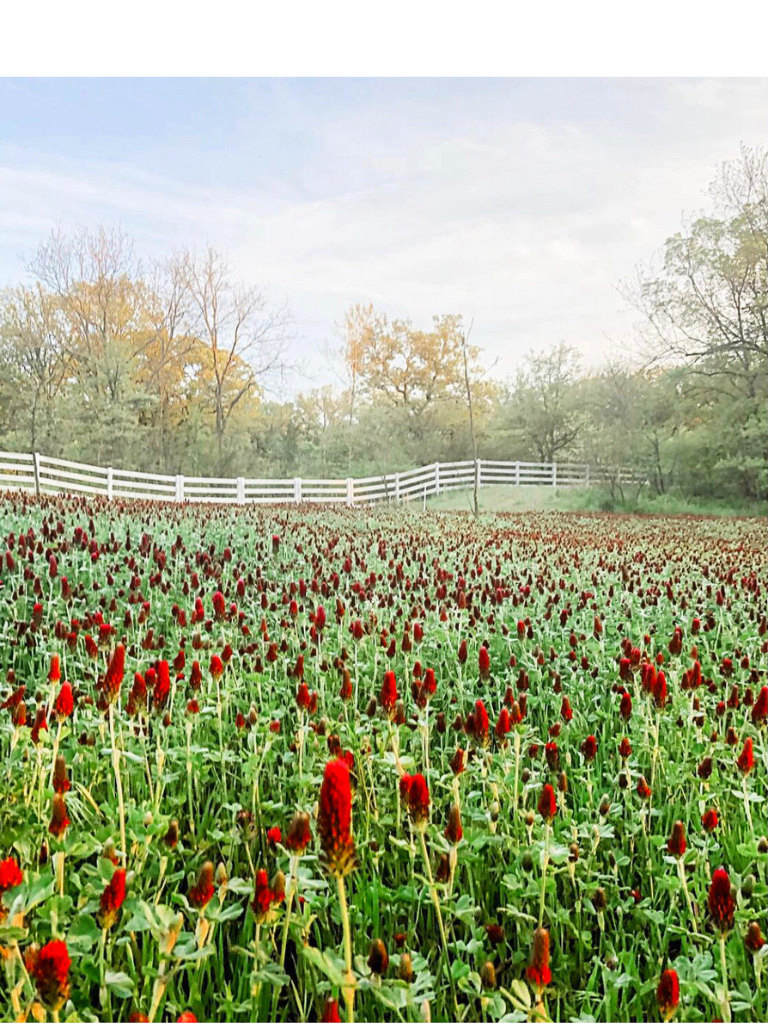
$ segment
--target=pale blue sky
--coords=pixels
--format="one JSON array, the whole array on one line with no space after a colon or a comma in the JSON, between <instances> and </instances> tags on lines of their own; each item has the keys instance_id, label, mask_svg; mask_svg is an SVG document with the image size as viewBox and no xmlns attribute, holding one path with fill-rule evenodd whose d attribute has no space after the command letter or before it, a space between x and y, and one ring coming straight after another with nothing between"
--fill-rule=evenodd
<instances>
[{"instance_id":1,"label":"pale blue sky","mask_svg":"<svg viewBox=\"0 0 768 1024\"><path fill-rule=\"evenodd\" d=\"M588 363L628 346L635 316L624 308L615 286L679 227L683 210L694 211L706 203L703 192L719 162L737 154L739 144L768 145L768 80L336 79L38 80L0 79L0 285L24 278L23 259L51 229L118 223L135 238L137 253L157 257L182 244L214 243L227 252L238 277L267 285L276 303L288 302L294 316L292 359L304 369L290 381L295 389L335 379L324 350L346 308L357 300L426 325L432 313L461 312L475 320L474 338L502 373L512 372L525 350L563 339L579 347Z\"/></svg>"}]
</instances>

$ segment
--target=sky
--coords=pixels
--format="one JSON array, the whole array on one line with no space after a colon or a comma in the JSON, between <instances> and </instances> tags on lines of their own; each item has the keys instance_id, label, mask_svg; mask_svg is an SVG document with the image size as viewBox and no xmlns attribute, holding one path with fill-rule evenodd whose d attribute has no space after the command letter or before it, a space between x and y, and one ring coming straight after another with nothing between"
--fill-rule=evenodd
<instances>
[{"instance_id":1,"label":"sky","mask_svg":"<svg viewBox=\"0 0 768 1024\"><path fill-rule=\"evenodd\" d=\"M706 189L719 163L737 156L740 144L768 145L768 79L456 79L0 79L0 286L27 280L24 262L51 230L118 224L134 238L137 255L157 259L179 247L213 244L227 254L235 278L265 287L276 307L287 303L292 316L287 393L338 381L338 367L329 355L346 309L358 301L426 328L435 314L460 313L474 324L472 338L497 377L512 375L527 352L562 340L578 348L587 366L632 351L637 318L617 288L653 257L686 216L708 207Z\"/></svg>"}]
</instances>

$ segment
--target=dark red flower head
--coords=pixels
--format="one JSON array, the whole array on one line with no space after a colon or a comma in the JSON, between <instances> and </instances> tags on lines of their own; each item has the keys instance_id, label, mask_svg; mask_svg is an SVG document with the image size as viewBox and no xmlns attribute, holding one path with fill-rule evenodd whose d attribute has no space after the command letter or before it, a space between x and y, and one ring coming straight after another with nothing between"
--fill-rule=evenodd
<instances>
[{"instance_id":1,"label":"dark red flower head","mask_svg":"<svg viewBox=\"0 0 768 1024\"><path fill-rule=\"evenodd\" d=\"M748 950L753 953L759 952L765 944L762 934L759 922L755 920L749 923L745 939L745 945Z\"/></svg>"},{"instance_id":2,"label":"dark red flower head","mask_svg":"<svg viewBox=\"0 0 768 1024\"><path fill-rule=\"evenodd\" d=\"M156 676L153 693L153 706L156 711L162 710L166 705L170 692L170 678L169 665L166 660L160 660L157 664Z\"/></svg>"},{"instance_id":3,"label":"dark red flower head","mask_svg":"<svg viewBox=\"0 0 768 1024\"><path fill-rule=\"evenodd\" d=\"M668 852L672 855L677 857L681 857L685 854L687 846L685 831L685 827L682 821L676 821L673 826L667 845Z\"/></svg>"},{"instance_id":4,"label":"dark red flower head","mask_svg":"<svg viewBox=\"0 0 768 1024\"><path fill-rule=\"evenodd\" d=\"M512 727L509 712L506 707L502 707L494 730L498 741L502 743L506 742L506 737Z\"/></svg>"},{"instance_id":5,"label":"dark red flower head","mask_svg":"<svg viewBox=\"0 0 768 1024\"><path fill-rule=\"evenodd\" d=\"M731 890L731 885L728 872L721 866L713 874L708 896L708 905L710 914L717 929L722 932L726 932L732 928L733 924L735 905Z\"/></svg>"},{"instance_id":6,"label":"dark red flower head","mask_svg":"<svg viewBox=\"0 0 768 1024\"><path fill-rule=\"evenodd\" d=\"M116 868L110 881L105 888L100 898L100 907L99 920L102 928L110 928L115 922L126 895L126 871L122 868Z\"/></svg>"},{"instance_id":7,"label":"dark red flower head","mask_svg":"<svg viewBox=\"0 0 768 1024\"><path fill-rule=\"evenodd\" d=\"M39 705L36 711L34 722L30 732L30 737L35 745L39 744L41 730L47 730L48 726L46 716L46 710L44 705ZM23 703L20 707L24 707Z\"/></svg>"},{"instance_id":8,"label":"dark red flower head","mask_svg":"<svg viewBox=\"0 0 768 1024\"><path fill-rule=\"evenodd\" d=\"M490 656L487 647L480 645L478 656L478 661L480 678L484 680L488 678L490 674Z\"/></svg>"},{"instance_id":9,"label":"dark red flower head","mask_svg":"<svg viewBox=\"0 0 768 1024\"><path fill-rule=\"evenodd\" d=\"M465 770L465 761L464 750L461 748L457 748L450 762L451 769L454 775L459 775Z\"/></svg>"},{"instance_id":10,"label":"dark red flower head","mask_svg":"<svg viewBox=\"0 0 768 1024\"><path fill-rule=\"evenodd\" d=\"M297 706L300 710L305 710L309 707L311 700L310 692L306 682L302 681L298 687L295 699Z\"/></svg>"},{"instance_id":11,"label":"dark red flower head","mask_svg":"<svg viewBox=\"0 0 768 1024\"><path fill-rule=\"evenodd\" d=\"M718 827L719 820L717 811L713 808L710 808L706 810L702 816L702 826L706 832L712 832Z\"/></svg>"},{"instance_id":12,"label":"dark red flower head","mask_svg":"<svg viewBox=\"0 0 768 1024\"><path fill-rule=\"evenodd\" d=\"M371 943L368 960L368 965L372 973L382 976L386 973L389 963L389 957L388 952L384 943L379 937Z\"/></svg>"},{"instance_id":13,"label":"dark red flower head","mask_svg":"<svg viewBox=\"0 0 768 1024\"><path fill-rule=\"evenodd\" d=\"M51 660L48 677L49 682L54 683L59 682L61 678L60 659L58 654L53 654Z\"/></svg>"},{"instance_id":14,"label":"dark red flower head","mask_svg":"<svg viewBox=\"0 0 768 1024\"><path fill-rule=\"evenodd\" d=\"M52 814L49 826L49 832L58 839L63 835L70 823L67 813L65 798L62 793L56 793L53 799L52 810Z\"/></svg>"},{"instance_id":15,"label":"dark red flower head","mask_svg":"<svg viewBox=\"0 0 768 1024\"><path fill-rule=\"evenodd\" d=\"M0 861L0 897L8 890L21 884L23 880L23 873L19 867L17 862L12 856L4 860ZM0 908L0 915L3 913Z\"/></svg>"},{"instance_id":16,"label":"dark red flower head","mask_svg":"<svg viewBox=\"0 0 768 1024\"><path fill-rule=\"evenodd\" d=\"M324 608L322 605L318 605L314 615L314 626L318 633L321 633L325 627L326 623L326 613Z\"/></svg>"},{"instance_id":17,"label":"dark red flower head","mask_svg":"<svg viewBox=\"0 0 768 1024\"><path fill-rule=\"evenodd\" d=\"M751 737L747 737L744 743L743 748L737 759L737 765L740 771L745 775L749 774L754 769L754 762L753 741Z\"/></svg>"},{"instance_id":18,"label":"dark red flower head","mask_svg":"<svg viewBox=\"0 0 768 1024\"><path fill-rule=\"evenodd\" d=\"M213 897L214 893L214 866L211 861L207 861L202 866L199 872L196 884L190 888L188 895L189 904L202 910Z\"/></svg>"},{"instance_id":19,"label":"dark red flower head","mask_svg":"<svg viewBox=\"0 0 768 1024\"><path fill-rule=\"evenodd\" d=\"M713 762L711 757L705 757L699 765L697 769L697 773L700 778L704 780L708 780L712 774Z\"/></svg>"},{"instance_id":20,"label":"dark red flower head","mask_svg":"<svg viewBox=\"0 0 768 1024\"><path fill-rule=\"evenodd\" d=\"M62 683L54 704L54 710L56 715L59 720L63 720L67 718L72 714L74 707L74 700L72 687L70 683L66 681Z\"/></svg>"},{"instance_id":21,"label":"dark red flower head","mask_svg":"<svg viewBox=\"0 0 768 1024\"><path fill-rule=\"evenodd\" d=\"M351 789L349 769L346 759L338 758L327 763L320 793L317 826L320 839L323 860L326 870L335 877L344 876L355 867L356 857L354 840L351 834Z\"/></svg>"},{"instance_id":22,"label":"dark red flower head","mask_svg":"<svg viewBox=\"0 0 768 1024\"><path fill-rule=\"evenodd\" d=\"M410 818L414 826L418 829L422 829L426 827L429 818L430 796L427 784L422 774L409 775L405 773L400 780L400 795L406 800Z\"/></svg>"},{"instance_id":23,"label":"dark red flower head","mask_svg":"<svg viewBox=\"0 0 768 1024\"><path fill-rule=\"evenodd\" d=\"M281 829L277 825L267 830L266 837L270 849L274 849L278 844L282 843L282 836Z\"/></svg>"},{"instance_id":24,"label":"dark red flower head","mask_svg":"<svg viewBox=\"0 0 768 1024\"><path fill-rule=\"evenodd\" d=\"M191 688L195 690L200 690L202 683L202 671L198 661L194 660L191 667L189 682Z\"/></svg>"},{"instance_id":25,"label":"dark red flower head","mask_svg":"<svg viewBox=\"0 0 768 1024\"><path fill-rule=\"evenodd\" d=\"M659 671L652 687L652 692L654 703L659 710L665 707L667 699L667 685L665 675L663 671Z\"/></svg>"},{"instance_id":26,"label":"dark red flower head","mask_svg":"<svg viewBox=\"0 0 768 1024\"><path fill-rule=\"evenodd\" d=\"M254 897L251 904L257 922L263 923L270 911L273 904L281 902L284 898L284 886L282 892L270 885L266 870L258 869L256 876Z\"/></svg>"},{"instance_id":27,"label":"dark red flower head","mask_svg":"<svg viewBox=\"0 0 768 1024\"><path fill-rule=\"evenodd\" d=\"M394 671L389 670L385 672L380 695L380 702L389 718L393 718L398 698L396 680Z\"/></svg>"},{"instance_id":28,"label":"dark red flower head","mask_svg":"<svg viewBox=\"0 0 768 1024\"><path fill-rule=\"evenodd\" d=\"M216 591L213 595L212 602L216 621L221 621L225 619L226 615L226 602L224 596L221 591Z\"/></svg>"},{"instance_id":29,"label":"dark red flower head","mask_svg":"<svg viewBox=\"0 0 768 1024\"><path fill-rule=\"evenodd\" d=\"M595 735L589 735L583 742L582 747L582 751L586 760L589 762L593 761L597 752L597 743Z\"/></svg>"},{"instance_id":30,"label":"dark red flower head","mask_svg":"<svg viewBox=\"0 0 768 1024\"><path fill-rule=\"evenodd\" d=\"M322 1020L322 1024L340 1024L341 1019L339 1014L338 1001L328 996L325 1002L323 1010Z\"/></svg>"},{"instance_id":31,"label":"dark red flower head","mask_svg":"<svg viewBox=\"0 0 768 1024\"><path fill-rule=\"evenodd\" d=\"M53 788L55 793L59 794L63 794L69 791L71 787L65 758L59 754L56 758L54 765L53 778Z\"/></svg>"},{"instance_id":32,"label":"dark red flower head","mask_svg":"<svg viewBox=\"0 0 768 1024\"><path fill-rule=\"evenodd\" d=\"M124 675L125 663L125 656L126 652L123 644L118 644L115 648L110 659L104 679L103 686L103 691L106 697L108 703L114 703L118 698Z\"/></svg>"},{"instance_id":33,"label":"dark red flower head","mask_svg":"<svg viewBox=\"0 0 768 1024\"><path fill-rule=\"evenodd\" d=\"M768 686L763 686L752 708L751 716L753 724L757 726L765 725L768 718Z\"/></svg>"},{"instance_id":34,"label":"dark red flower head","mask_svg":"<svg viewBox=\"0 0 768 1024\"><path fill-rule=\"evenodd\" d=\"M436 692L436 681L434 669L430 667L425 669L423 683L423 689L428 697L432 697Z\"/></svg>"},{"instance_id":35,"label":"dark red flower head","mask_svg":"<svg viewBox=\"0 0 768 1024\"><path fill-rule=\"evenodd\" d=\"M53 1012L58 1012L69 997L69 971L71 964L66 943L60 940L55 940L44 945L41 949L30 952L25 959L28 973L35 982L42 1002Z\"/></svg>"},{"instance_id":36,"label":"dark red flower head","mask_svg":"<svg viewBox=\"0 0 768 1024\"><path fill-rule=\"evenodd\" d=\"M477 700L475 705L474 716L474 737L477 743L485 747L489 740L489 730L490 726L488 714L484 704L482 700Z\"/></svg>"},{"instance_id":37,"label":"dark red flower head","mask_svg":"<svg viewBox=\"0 0 768 1024\"><path fill-rule=\"evenodd\" d=\"M444 834L449 843L456 845L460 842L463 836L463 830L459 806L454 803L450 808L447 827L446 828Z\"/></svg>"},{"instance_id":38,"label":"dark red flower head","mask_svg":"<svg viewBox=\"0 0 768 1024\"><path fill-rule=\"evenodd\" d=\"M534 933L530 965L526 970L526 976L536 990L539 995L551 981L551 972L549 964L550 958L550 938L549 933L544 927L538 927Z\"/></svg>"},{"instance_id":39,"label":"dark red flower head","mask_svg":"<svg viewBox=\"0 0 768 1024\"><path fill-rule=\"evenodd\" d=\"M620 716L626 721L631 717L632 709L632 700L629 693L625 692L621 698L620 707Z\"/></svg>"},{"instance_id":40,"label":"dark red flower head","mask_svg":"<svg viewBox=\"0 0 768 1024\"><path fill-rule=\"evenodd\" d=\"M547 783L542 788L538 804L538 812L546 822L551 822L557 812L557 804L554 790L551 784Z\"/></svg>"},{"instance_id":41,"label":"dark red flower head","mask_svg":"<svg viewBox=\"0 0 768 1024\"><path fill-rule=\"evenodd\" d=\"M680 999L679 982L675 969L667 969L662 973L657 990L657 1001L661 1018L667 1022L672 1016L677 1008Z\"/></svg>"},{"instance_id":42,"label":"dark red flower head","mask_svg":"<svg viewBox=\"0 0 768 1024\"><path fill-rule=\"evenodd\" d=\"M284 845L291 853L298 854L303 853L311 840L310 816L305 812L297 812L293 817L288 828Z\"/></svg>"}]
</instances>

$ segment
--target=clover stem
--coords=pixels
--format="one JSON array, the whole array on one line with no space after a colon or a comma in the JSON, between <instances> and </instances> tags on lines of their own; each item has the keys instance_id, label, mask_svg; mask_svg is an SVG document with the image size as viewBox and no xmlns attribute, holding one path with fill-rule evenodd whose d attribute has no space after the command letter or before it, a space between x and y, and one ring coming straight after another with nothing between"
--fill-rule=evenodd
<instances>
[{"instance_id":1,"label":"clover stem","mask_svg":"<svg viewBox=\"0 0 768 1024\"><path fill-rule=\"evenodd\" d=\"M723 995L721 1007L723 1013L724 1021L731 1022L731 1013L728 990L728 983L726 963L725 942L725 933L721 931L719 939L721 968L723 988Z\"/></svg>"},{"instance_id":2,"label":"clover stem","mask_svg":"<svg viewBox=\"0 0 768 1024\"><path fill-rule=\"evenodd\" d=\"M114 717L114 704L110 702L108 715L113 765L117 792L121 846L121 852L124 866L127 862L127 850L124 800L120 768L120 761L115 738Z\"/></svg>"},{"instance_id":3,"label":"clover stem","mask_svg":"<svg viewBox=\"0 0 768 1024\"><path fill-rule=\"evenodd\" d=\"M692 903L686 880L683 862L683 857L678 857L677 862L678 870L689 913L691 920L691 926L694 933L697 933L697 927Z\"/></svg>"},{"instance_id":4,"label":"clover stem","mask_svg":"<svg viewBox=\"0 0 768 1024\"><path fill-rule=\"evenodd\" d=\"M542 877L538 926L540 929L543 925L543 920L545 904L546 884L546 876L549 858L549 842L550 824L548 820L545 823L544 848L544 854L542 866Z\"/></svg>"},{"instance_id":5,"label":"clover stem","mask_svg":"<svg viewBox=\"0 0 768 1024\"><path fill-rule=\"evenodd\" d=\"M59 749L62 726L62 721L58 720L57 729L53 744L51 770L49 784L52 788L55 773L56 761Z\"/></svg>"},{"instance_id":6,"label":"clover stem","mask_svg":"<svg viewBox=\"0 0 768 1024\"><path fill-rule=\"evenodd\" d=\"M520 754L520 733L515 728L514 744L515 756L515 767L513 797L513 824L517 817L518 801L519 768Z\"/></svg>"},{"instance_id":7,"label":"clover stem","mask_svg":"<svg viewBox=\"0 0 768 1024\"><path fill-rule=\"evenodd\" d=\"M193 809L194 805L193 796L192 766L191 745L191 738L193 726L192 720L186 723L186 747L187 759L186 763L187 781L187 793L189 812L189 822L190 832L194 835L195 830Z\"/></svg>"},{"instance_id":8,"label":"clover stem","mask_svg":"<svg viewBox=\"0 0 768 1024\"><path fill-rule=\"evenodd\" d=\"M749 796L747 784L747 775L745 774L742 779L742 782L744 798L745 811L751 834L754 840L755 832L751 814Z\"/></svg>"},{"instance_id":9,"label":"clover stem","mask_svg":"<svg viewBox=\"0 0 768 1024\"><path fill-rule=\"evenodd\" d=\"M418 831L422 855L429 884L430 893L436 913L445 963L446 971L453 999L455 1014L455 1020L459 1020L459 1009L449 959L447 939L439 901L426 846L424 831L421 827Z\"/></svg>"},{"instance_id":10,"label":"clover stem","mask_svg":"<svg viewBox=\"0 0 768 1024\"><path fill-rule=\"evenodd\" d=\"M347 1010L347 1017L349 1024L354 1021L354 1001L355 981L352 963L352 943L348 904L347 903L345 883L343 875L337 877L338 892L343 931L345 958L345 972L343 994Z\"/></svg>"}]
</instances>

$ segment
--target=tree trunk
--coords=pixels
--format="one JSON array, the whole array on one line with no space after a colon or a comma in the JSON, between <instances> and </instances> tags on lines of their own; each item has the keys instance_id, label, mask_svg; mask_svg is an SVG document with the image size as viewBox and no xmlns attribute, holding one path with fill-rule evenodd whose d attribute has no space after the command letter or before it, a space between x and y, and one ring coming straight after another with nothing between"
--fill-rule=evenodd
<instances>
[{"instance_id":1,"label":"tree trunk","mask_svg":"<svg viewBox=\"0 0 768 1024\"><path fill-rule=\"evenodd\" d=\"M479 518L478 478L477 467L477 447L474 423L472 394L468 370L467 345L467 335L462 336L462 349L465 383L467 399L470 430L475 470L473 488L473 510L475 518ZM470 323L470 332L472 326Z\"/></svg>"}]
</instances>

